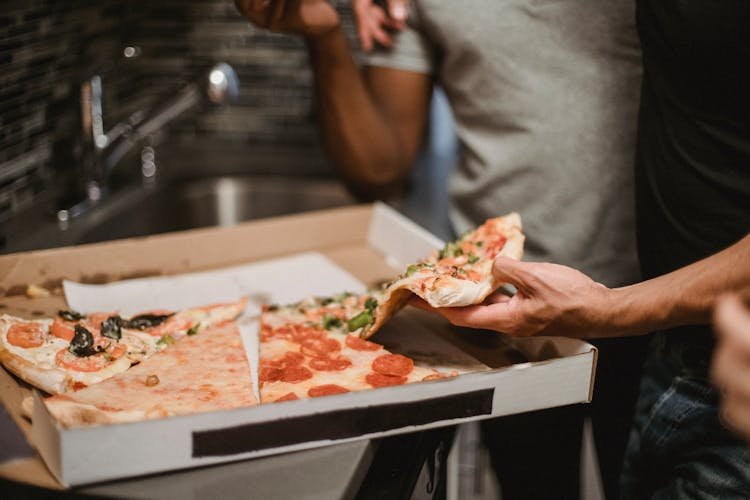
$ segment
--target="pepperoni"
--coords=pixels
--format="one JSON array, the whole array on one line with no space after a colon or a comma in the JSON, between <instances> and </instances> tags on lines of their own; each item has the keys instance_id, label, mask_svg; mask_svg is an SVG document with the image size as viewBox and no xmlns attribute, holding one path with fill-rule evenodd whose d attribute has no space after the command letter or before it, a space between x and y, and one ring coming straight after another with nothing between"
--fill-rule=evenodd
<instances>
[{"instance_id":1,"label":"pepperoni","mask_svg":"<svg viewBox=\"0 0 750 500\"><path fill-rule=\"evenodd\" d=\"M274 328L269 325L265 324L261 326L260 337L260 341L267 341L272 339L277 338L285 340L292 340L293 331L289 326L285 326L278 328Z\"/></svg>"},{"instance_id":2,"label":"pepperoni","mask_svg":"<svg viewBox=\"0 0 750 500\"><path fill-rule=\"evenodd\" d=\"M19 347L28 348L38 347L44 344L45 329L41 324L29 322L16 322L11 325L7 333L7 341L12 345Z\"/></svg>"},{"instance_id":3,"label":"pepperoni","mask_svg":"<svg viewBox=\"0 0 750 500\"><path fill-rule=\"evenodd\" d=\"M301 344L300 351L304 354L311 357L327 357L329 354L337 352L341 350L341 345L339 341L331 338L306 338Z\"/></svg>"},{"instance_id":4,"label":"pepperoni","mask_svg":"<svg viewBox=\"0 0 750 500\"><path fill-rule=\"evenodd\" d=\"M258 375L260 383L269 382L275 382L280 380L282 375L282 367L270 366L264 364L260 369Z\"/></svg>"},{"instance_id":5,"label":"pepperoni","mask_svg":"<svg viewBox=\"0 0 750 500\"><path fill-rule=\"evenodd\" d=\"M302 344L307 341L324 340L326 337L326 332L320 329L305 325L296 324L291 326L294 331L292 339L295 342Z\"/></svg>"},{"instance_id":6,"label":"pepperoni","mask_svg":"<svg viewBox=\"0 0 750 500\"><path fill-rule=\"evenodd\" d=\"M402 376L387 375L379 373L369 373L365 379L367 383L371 386L375 388L406 384L407 378L408 377Z\"/></svg>"},{"instance_id":7,"label":"pepperoni","mask_svg":"<svg viewBox=\"0 0 750 500\"><path fill-rule=\"evenodd\" d=\"M299 352L293 351L287 351L284 356L283 359L286 365L300 365L305 360L305 356Z\"/></svg>"},{"instance_id":8,"label":"pepperoni","mask_svg":"<svg viewBox=\"0 0 750 500\"><path fill-rule=\"evenodd\" d=\"M309 379L313 377L313 373L307 368L303 366L289 366L284 368L280 377L280 381L290 383L298 383Z\"/></svg>"},{"instance_id":9,"label":"pepperoni","mask_svg":"<svg viewBox=\"0 0 750 500\"><path fill-rule=\"evenodd\" d=\"M309 362L309 366L314 369L320 371L340 371L349 368L352 364L351 360L344 356L338 356L334 357L326 357L314 358Z\"/></svg>"},{"instance_id":10,"label":"pepperoni","mask_svg":"<svg viewBox=\"0 0 750 500\"><path fill-rule=\"evenodd\" d=\"M93 313L88 315L85 320L86 326L90 326L98 330L101 330L101 325L103 321L110 317L115 315L115 313L104 313L98 312L100 313Z\"/></svg>"},{"instance_id":11,"label":"pepperoni","mask_svg":"<svg viewBox=\"0 0 750 500\"><path fill-rule=\"evenodd\" d=\"M359 351L375 351L379 350L383 347L378 344L362 339L354 335L347 335L345 342L348 347L354 350Z\"/></svg>"},{"instance_id":12,"label":"pepperoni","mask_svg":"<svg viewBox=\"0 0 750 500\"><path fill-rule=\"evenodd\" d=\"M480 273L474 270L468 269L470 270L464 269L462 273L458 274L458 279L466 279L474 282L478 282L482 280L482 277Z\"/></svg>"},{"instance_id":13,"label":"pepperoni","mask_svg":"<svg viewBox=\"0 0 750 500\"><path fill-rule=\"evenodd\" d=\"M498 236L496 240L489 244L486 250L485 257L487 259L494 259L501 251L504 247L506 243L507 239L501 236Z\"/></svg>"},{"instance_id":14,"label":"pepperoni","mask_svg":"<svg viewBox=\"0 0 750 500\"><path fill-rule=\"evenodd\" d=\"M83 357L79 357L69 352L67 348L61 349L56 356L56 361L59 366L76 371L85 372L96 372L106 367L126 353L127 349L124 344L118 344L109 351L105 353L99 353L89 356Z\"/></svg>"},{"instance_id":15,"label":"pepperoni","mask_svg":"<svg viewBox=\"0 0 750 500\"><path fill-rule=\"evenodd\" d=\"M337 394L341 394L346 393L351 391L341 386L334 384L326 384L324 385L314 386L308 390L307 394L311 397L318 397Z\"/></svg>"},{"instance_id":16,"label":"pepperoni","mask_svg":"<svg viewBox=\"0 0 750 500\"><path fill-rule=\"evenodd\" d=\"M305 356L298 352L294 351L288 351L282 356L278 358L272 360L268 360L264 361L264 365L269 367L280 368L282 369L289 366L300 365L305 360Z\"/></svg>"},{"instance_id":17,"label":"pepperoni","mask_svg":"<svg viewBox=\"0 0 750 500\"><path fill-rule=\"evenodd\" d=\"M58 316L56 316L50 328L50 333L54 336L61 339L65 340L69 342L73 339L74 335L74 328L75 322L68 321Z\"/></svg>"},{"instance_id":18,"label":"pepperoni","mask_svg":"<svg viewBox=\"0 0 750 500\"><path fill-rule=\"evenodd\" d=\"M372 364L372 368L374 372L385 375L400 376L406 376L412 372L414 365L411 359L398 354L383 354L375 359Z\"/></svg>"},{"instance_id":19,"label":"pepperoni","mask_svg":"<svg viewBox=\"0 0 750 500\"><path fill-rule=\"evenodd\" d=\"M299 398L294 392L290 392L282 396L275 400L275 402L287 401L298 400Z\"/></svg>"}]
</instances>

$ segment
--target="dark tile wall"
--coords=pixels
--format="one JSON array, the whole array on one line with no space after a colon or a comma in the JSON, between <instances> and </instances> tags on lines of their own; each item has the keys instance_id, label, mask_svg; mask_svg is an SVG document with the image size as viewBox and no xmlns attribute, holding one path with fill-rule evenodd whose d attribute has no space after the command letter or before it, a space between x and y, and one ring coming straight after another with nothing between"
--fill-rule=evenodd
<instances>
[{"instance_id":1,"label":"dark tile wall","mask_svg":"<svg viewBox=\"0 0 750 500\"><path fill-rule=\"evenodd\" d=\"M95 71L103 74L105 130L135 111L150 109L221 60L234 66L242 83L239 101L231 106L191 110L173 123L163 147L180 160L166 161L170 168L182 168L193 173L203 170L223 173L272 172L331 175L321 155L314 125L310 74L302 41L298 38L268 33L254 28L238 14L231 0L104 0L97 2L66 0L4 1L0 14L0 223L46 194L76 181L79 168L71 152L78 134L78 94L81 82ZM351 34L351 17L346 0L336 2ZM121 53L128 44L141 48L139 57L126 60Z\"/></svg>"}]
</instances>

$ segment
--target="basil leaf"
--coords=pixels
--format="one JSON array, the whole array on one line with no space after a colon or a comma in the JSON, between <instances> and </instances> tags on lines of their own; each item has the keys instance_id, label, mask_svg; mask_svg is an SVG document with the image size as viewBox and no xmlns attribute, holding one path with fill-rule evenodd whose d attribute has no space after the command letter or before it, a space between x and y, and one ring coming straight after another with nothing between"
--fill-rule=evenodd
<instances>
[{"instance_id":1,"label":"basil leaf","mask_svg":"<svg viewBox=\"0 0 750 500\"><path fill-rule=\"evenodd\" d=\"M197 334L200 327L201 322L199 322L194 325L187 331L187 335L190 336Z\"/></svg>"},{"instance_id":2,"label":"basil leaf","mask_svg":"<svg viewBox=\"0 0 750 500\"><path fill-rule=\"evenodd\" d=\"M174 315L174 312L169 314L161 315L147 314L139 315L123 322L124 327L140 330L144 330L161 324Z\"/></svg>"},{"instance_id":3,"label":"basil leaf","mask_svg":"<svg viewBox=\"0 0 750 500\"><path fill-rule=\"evenodd\" d=\"M102 336L116 340L121 339L122 335L121 327L124 320L118 315L107 317L101 324L101 332Z\"/></svg>"},{"instance_id":4,"label":"basil leaf","mask_svg":"<svg viewBox=\"0 0 750 500\"><path fill-rule=\"evenodd\" d=\"M332 328L337 328L342 326L342 320L336 316L330 315L325 315L322 320L322 325L324 329L329 330Z\"/></svg>"},{"instance_id":5,"label":"basil leaf","mask_svg":"<svg viewBox=\"0 0 750 500\"><path fill-rule=\"evenodd\" d=\"M86 316L76 311L68 310L59 310L58 315L63 319L69 321L78 321L85 318Z\"/></svg>"},{"instance_id":6,"label":"basil leaf","mask_svg":"<svg viewBox=\"0 0 750 500\"><path fill-rule=\"evenodd\" d=\"M94 348L94 339L92 334L89 330L78 324L74 326L74 336L68 347L68 351L78 357L87 357L102 351Z\"/></svg>"},{"instance_id":7,"label":"basil leaf","mask_svg":"<svg viewBox=\"0 0 750 500\"><path fill-rule=\"evenodd\" d=\"M158 345L172 345L177 341L169 334L165 334L155 343Z\"/></svg>"}]
</instances>

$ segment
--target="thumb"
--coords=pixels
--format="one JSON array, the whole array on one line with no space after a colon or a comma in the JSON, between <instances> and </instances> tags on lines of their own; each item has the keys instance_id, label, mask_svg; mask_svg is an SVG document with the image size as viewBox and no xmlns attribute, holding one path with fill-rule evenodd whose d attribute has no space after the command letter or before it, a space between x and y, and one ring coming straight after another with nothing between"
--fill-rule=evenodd
<instances>
[{"instance_id":1,"label":"thumb","mask_svg":"<svg viewBox=\"0 0 750 500\"><path fill-rule=\"evenodd\" d=\"M408 13L408 0L388 0L388 12L391 18L397 21L402 22L406 21Z\"/></svg>"},{"instance_id":2,"label":"thumb","mask_svg":"<svg viewBox=\"0 0 750 500\"><path fill-rule=\"evenodd\" d=\"M532 271L534 266L533 263L522 262L505 256L499 256L495 258L492 269L492 274L496 281L503 283L510 284L527 294L533 290L533 280L534 276Z\"/></svg>"}]
</instances>

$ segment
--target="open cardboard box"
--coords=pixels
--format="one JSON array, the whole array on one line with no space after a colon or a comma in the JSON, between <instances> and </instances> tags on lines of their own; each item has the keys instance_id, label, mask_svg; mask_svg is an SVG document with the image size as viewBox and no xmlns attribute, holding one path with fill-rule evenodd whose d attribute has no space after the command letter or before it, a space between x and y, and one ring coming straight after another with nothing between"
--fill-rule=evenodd
<instances>
[{"instance_id":1,"label":"open cardboard box","mask_svg":"<svg viewBox=\"0 0 750 500\"><path fill-rule=\"evenodd\" d=\"M424 359L440 356L441 366L458 366L462 374L457 377L320 398L117 425L70 429L61 428L48 413L36 392L32 426L20 416L20 401L30 389L0 369L0 400L36 448L54 479L40 466L38 458L26 464L0 463L0 477L47 486L71 486L169 470L226 462L366 438L377 437L556 406L590 401L596 361L596 348L582 341L558 338L534 338L511 342L500 335L456 329L438 316L408 308L395 317L374 339L392 350ZM52 314L66 305L61 295L32 300L20 295L32 282L55 290L65 279L85 283L103 283L137 277L173 275L264 261L314 252L367 286L392 278L407 266L443 244L440 240L381 203L256 221L225 228L204 229L106 243L0 256L1 311L27 317ZM303 283L298 299L306 295Z\"/></svg>"}]
</instances>

